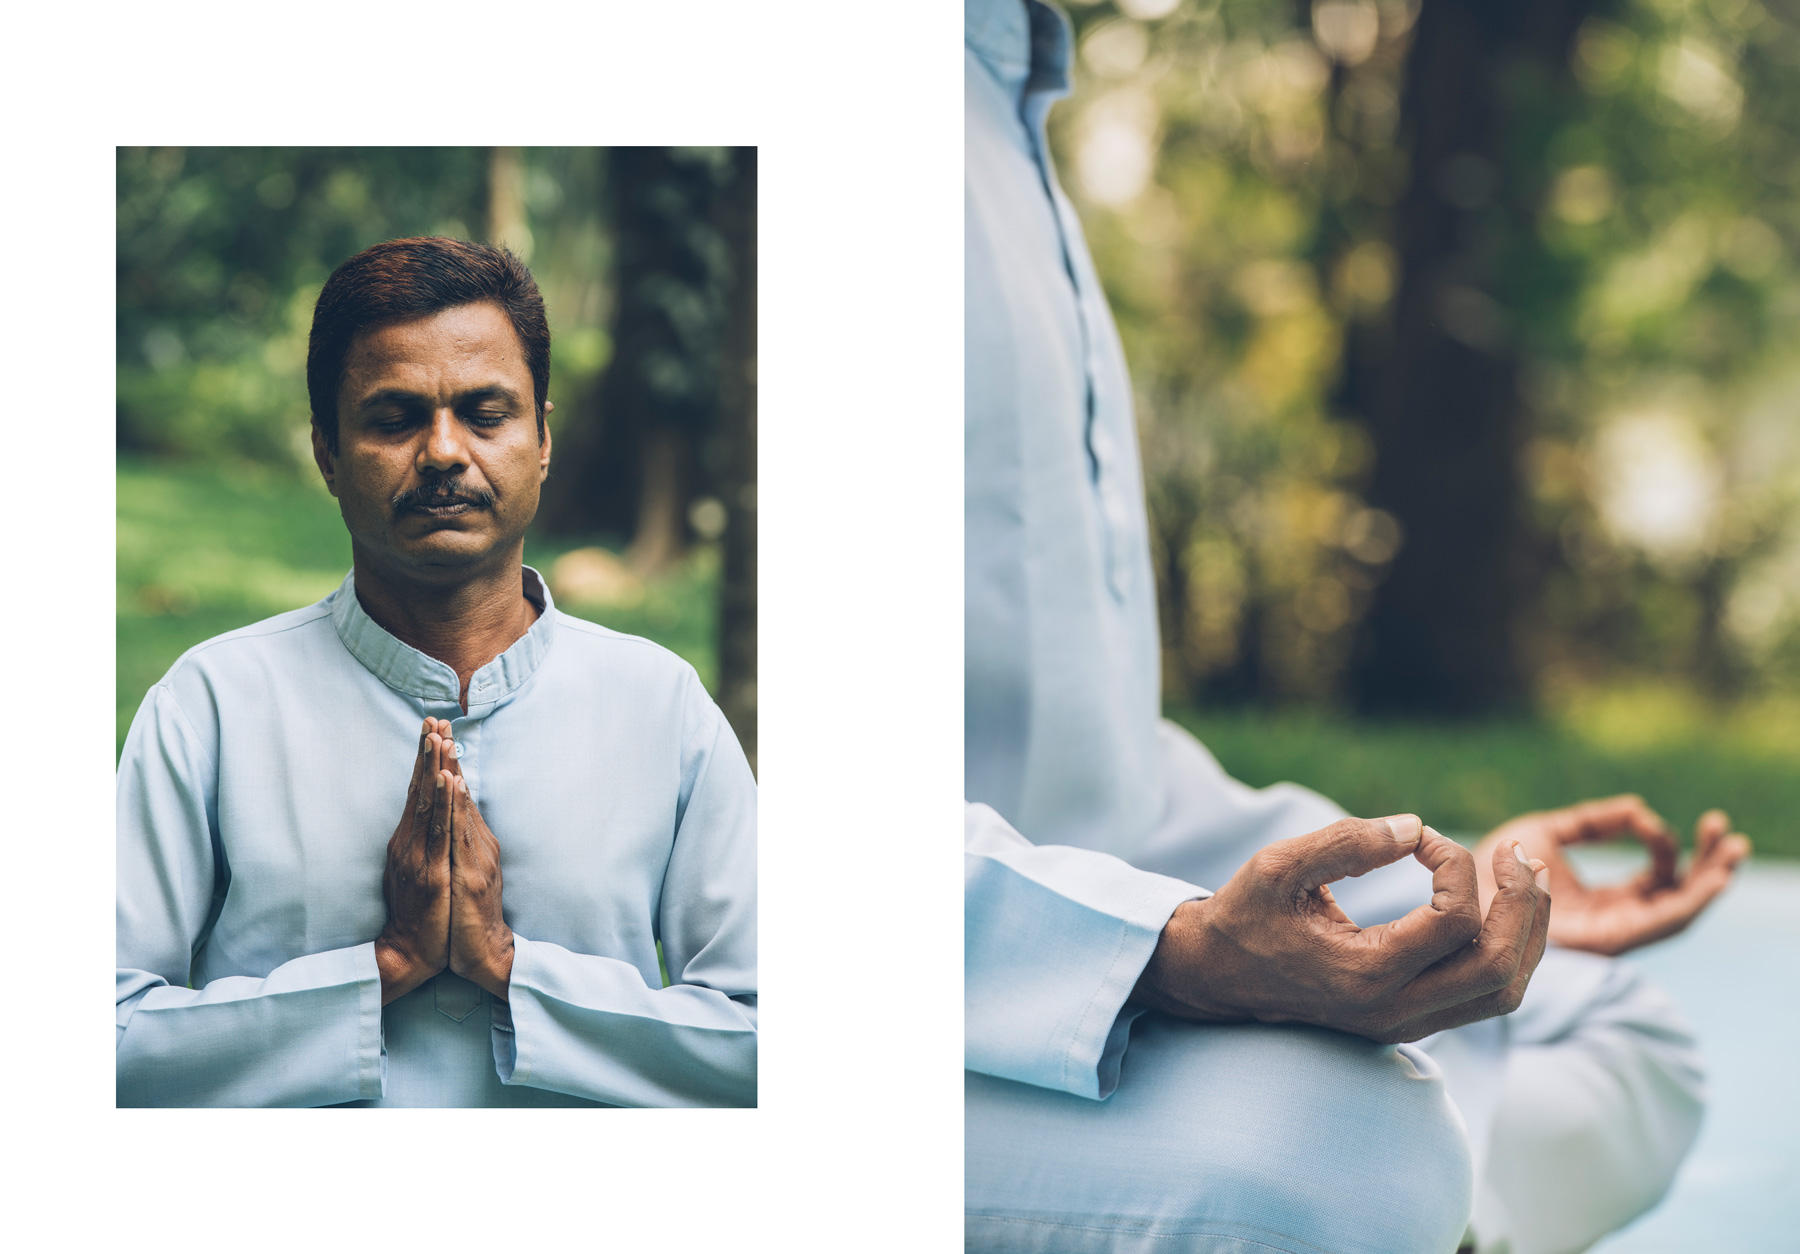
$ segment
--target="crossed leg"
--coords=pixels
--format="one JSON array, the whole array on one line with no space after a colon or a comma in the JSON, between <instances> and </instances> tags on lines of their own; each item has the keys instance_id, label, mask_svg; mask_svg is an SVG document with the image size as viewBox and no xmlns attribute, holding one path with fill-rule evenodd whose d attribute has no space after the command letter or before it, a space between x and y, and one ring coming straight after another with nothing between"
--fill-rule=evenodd
<instances>
[{"instance_id":1,"label":"crossed leg","mask_svg":"<svg viewBox=\"0 0 1800 1254\"><path fill-rule=\"evenodd\" d=\"M972 1073L965 1075L966 1248L971 1251L1133 1254L1450 1254L1465 1230L1471 1208L1472 1166L1465 1129L1433 1061L1413 1047L1382 1046L1340 1033L1295 1026L1202 1026L1149 1014L1135 1023L1116 1092L1098 1102Z\"/></svg>"}]
</instances>

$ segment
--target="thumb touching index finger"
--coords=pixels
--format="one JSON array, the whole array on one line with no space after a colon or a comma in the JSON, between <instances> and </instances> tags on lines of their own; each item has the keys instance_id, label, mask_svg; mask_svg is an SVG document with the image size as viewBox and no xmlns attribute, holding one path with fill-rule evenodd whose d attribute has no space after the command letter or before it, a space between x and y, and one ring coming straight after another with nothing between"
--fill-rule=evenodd
<instances>
[{"instance_id":1,"label":"thumb touching index finger","mask_svg":"<svg viewBox=\"0 0 1800 1254\"><path fill-rule=\"evenodd\" d=\"M1267 853L1279 853L1290 868L1285 878L1308 891L1335 880L1362 874L1412 854L1419 845L1424 825L1416 815L1405 814L1382 819L1345 818L1310 834L1268 846Z\"/></svg>"},{"instance_id":2,"label":"thumb touching index finger","mask_svg":"<svg viewBox=\"0 0 1800 1254\"><path fill-rule=\"evenodd\" d=\"M1355 944L1379 952L1388 960L1415 973L1474 939L1480 933L1482 921L1473 855L1456 843L1427 826L1414 856L1432 872L1432 899L1400 918L1382 926L1366 928L1352 939Z\"/></svg>"}]
</instances>

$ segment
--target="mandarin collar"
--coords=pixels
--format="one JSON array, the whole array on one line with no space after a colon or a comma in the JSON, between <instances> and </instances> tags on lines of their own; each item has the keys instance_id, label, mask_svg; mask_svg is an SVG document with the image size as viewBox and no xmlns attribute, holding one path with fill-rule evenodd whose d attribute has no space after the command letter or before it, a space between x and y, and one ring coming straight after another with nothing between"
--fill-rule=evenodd
<instances>
[{"instance_id":1,"label":"mandarin collar","mask_svg":"<svg viewBox=\"0 0 1800 1254\"><path fill-rule=\"evenodd\" d=\"M1041 0L965 0L965 45L981 59L1011 98L1021 101L1029 94L1044 93L1054 99L1069 93L1072 36L1066 16Z\"/></svg>"},{"instance_id":2,"label":"mandarin collar","mask_svg":"<svg viewBox=\"0 0 1800 1254\"><path fill-rule=\"evenodd\" d=\"M456 708L455 717L461 717L459 680L452 667L402 642L369 617L355 594L353 570L329 599L333 623L344 646L362 665L390 688L432 706ZM527 632L493 660L476 671L470 679L468 717L483 717L509 700L529 680L550 649L554 636L555 609L547 584L534 567L522 566L523 593L542 611Z\"/></svg>"}]
</instances>

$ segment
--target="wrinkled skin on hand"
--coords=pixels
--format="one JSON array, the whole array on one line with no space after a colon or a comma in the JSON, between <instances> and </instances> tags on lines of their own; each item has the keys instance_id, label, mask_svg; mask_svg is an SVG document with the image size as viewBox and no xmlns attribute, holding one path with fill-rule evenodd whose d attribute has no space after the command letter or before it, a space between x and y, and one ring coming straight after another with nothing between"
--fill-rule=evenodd
<instances>
[{"instance_id":1,"label":"wrinkled skin on hand","mask_svg":"<svg viewBox=\"0 0 1800 1254\"><path fill-rule=\"evenodd\" d=\"M1729 818L1720 810L1709 811L1698 820L1694 855L1684 875L1677 873L1679 848L1667 825L1637 796L1626 795L1518 817L1489 833L1477 851L1478 865L1483 853L1516 842L1531 856L1545 863L1557 906L1548 937L1560 946L1613 956L1674 934L1687 927L1730 882L1736 867L1750 853L1750 842L1741 834L1730 833ZM1647 848L1652 860L1642 873L1624 883L1591 887L1582 884L1562 851L1570 844L1613 841L1632 838ZM1480 886L1483 902L1496 890L1493 876L1483 873Z\"/></svg>"},{"instance_id":2,"label":"wrinkled skin on hand","mask_svg":"<svg viewBox=\"0 0 1800 1254\"><path fill-rule=\"evenodd\" d=\"M466 783L453 759L456 790L451 848L450 969L503 999L507 999L514 949L513 933L503 918L500 846L471 798Z\"/></svg>"},{"instance_id":3,"label":"wrinkled skin on hand","mask_svg":"<svg viewBox=\"0 0 1800 1254\"><path fill-rule=\"evenodd\" d=\"M453 775L444 767L449 749L447 721L427 719L424 725L402 816L389 842L383 878L383 894L388 910L388 918L375 946L383 987L383 1005L421 984L446 967L450 954L451 914L451 833L453 818Z\"/></svg>"},{"instance_id":4,"label":"wrinkled skin on hand","mask_svg":"<svg viewBox=\"0 0 1800 1254\"><path fill-rule=\"evenodd\" d=\"M425 723L403 814L389 845L382 884L389 917L375 947L382 978L384 1005L414 989L446 968L506 1000L514 951L513 933L503 918L500 846L474 803L461 772L448 720L428 718Z\"/></svg>"},{"instance_id":5,"label":"wrinkled skin on hand","mask_svg":"<svg viewBox=\"0 0 1800 1254\"><path fill-rule=\"evenodd\" d=\"M1546 865L1527 862L1508 840L1494 845L1489 873L1497 887L1490 908L1481 908L1472 854L1407 814L1383 820L1345 819L1308 835L1271 844L1256 854L1210 899L1183 903L1172 916L1131 998L1132 1003L1204 1023L1299 1022L1337 1029L1385 1043L1403 1042L1515 1010L1545 948L1551 915ZM1432 871L1433 899L1395 922L1363 929L1347 917L1326 887L1331 881L1364 873L1410 854Z\"/></svg>"}]
</instances>

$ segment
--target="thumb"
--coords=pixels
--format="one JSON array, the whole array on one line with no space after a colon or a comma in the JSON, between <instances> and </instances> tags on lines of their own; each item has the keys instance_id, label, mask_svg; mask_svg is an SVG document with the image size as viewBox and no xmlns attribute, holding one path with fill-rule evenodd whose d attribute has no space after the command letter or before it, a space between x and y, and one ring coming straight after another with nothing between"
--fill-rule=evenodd
<instances>
[{"instance_id":1,"label":"thumb","mask_svg":"<svg viewBox=\"0 0 1800 1254\"><path fill-rule=\"evenodd\" d=\"M1424 826L1417 815L1405 814L1379 819L1345 818L1315 832L1268 846L1264 853L1279 856L1286 865L1281 876L1286 885L1310 890L1341 878L1356 876L1411 855L1419 844Z\"/></svg>"}]
</instances>

